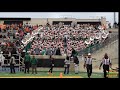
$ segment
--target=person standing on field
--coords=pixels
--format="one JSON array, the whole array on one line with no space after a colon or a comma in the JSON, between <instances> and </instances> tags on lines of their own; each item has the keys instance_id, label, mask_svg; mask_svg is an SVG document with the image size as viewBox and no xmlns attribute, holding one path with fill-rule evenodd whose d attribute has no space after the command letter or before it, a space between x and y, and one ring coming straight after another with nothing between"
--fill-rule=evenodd
<instances>
[{"instance_id":1,"label":"person standing on field","mask_svg":"<svg viewBox=\"0 0 120 90\"><path fill-rule=\"evenodd\" d=\"M101 62L99 69L101 69L102 64L103 66L104 78L108 78L107 75L107 70L109 74L109 69L112 65L111 61L106 52L103 59Z\"/></svg>"}]
</instances>

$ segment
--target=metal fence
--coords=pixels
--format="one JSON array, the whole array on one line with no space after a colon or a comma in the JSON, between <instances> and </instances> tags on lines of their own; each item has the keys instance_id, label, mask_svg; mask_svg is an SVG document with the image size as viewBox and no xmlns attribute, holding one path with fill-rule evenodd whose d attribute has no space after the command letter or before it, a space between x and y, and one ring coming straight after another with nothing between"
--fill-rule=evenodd
<instances>
[{"instance_id":1,"label":"metal fence","mask_svg":"<svg viewBox=\"0 0 120 90\"><path fill-rule=\"evenodd\" d=\"M23 62L21 62L21 58L22 60L21 54L13 54L13 55L15 58L15 62L16 62L15 66L15 70L16 72L20 72L21 70L21 66ZM7 55L8 58L8 54L3 54L3 55L5 58L5 59L2 66L0 67L0 71L5 72L10 72L10 68L9 61L11 59L6 58L6 55Z\"/></svg>"}]
</instances>

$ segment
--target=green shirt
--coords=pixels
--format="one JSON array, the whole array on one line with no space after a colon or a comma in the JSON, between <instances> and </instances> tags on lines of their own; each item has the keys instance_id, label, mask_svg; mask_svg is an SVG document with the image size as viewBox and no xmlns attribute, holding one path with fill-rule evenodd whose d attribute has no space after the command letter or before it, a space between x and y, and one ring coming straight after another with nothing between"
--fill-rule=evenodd
<instances>
[{"instance_id":1,"label":"green shirt","mask_svg":"<svg viewBox=\"0 0 120 90\"><path fill-rule=\"evenodd\" d=\"M31 61L31 65L37 65L37 59L36 58L32 58Z\"/></svg>"},{"instance_id":2,"label":"green shirt","mask_svg":"<svg viewBox=\"0 0 120 90\"><path fill-rule=\"evenodd\" d=\"M26 45L25 49L27 53L28 49L30 49L31 47L31 42L30 42Z\"/></svg>"},{"instance_id":3,"label":"green shirt","mask_svg":"<svg viewBox=\"0 0 120 90\"><path fill-rule=\"evenodd\" d=\"M44 49L41 54L44 55L46 52L46 50Z\"/></svg>"},{"instance_id":4,"label":"green shirt","mask_svg":"<svg viewBox=\"0 0 120 90\"><path fill-rule=\"evenodd\" d=\"M78 54L78 52L76 50L74 56L77 56Z\"/></svg>"},{"instance_id":5,"label":"green shirt","mask_svg":"<svg viewBox=\"0 0 120 90\"><path fill-rule=\"evenodd\" d=\"M25 61L30 61L31 59L29 54L26 54L25 57Z\"/></svg>"}]
</instances>

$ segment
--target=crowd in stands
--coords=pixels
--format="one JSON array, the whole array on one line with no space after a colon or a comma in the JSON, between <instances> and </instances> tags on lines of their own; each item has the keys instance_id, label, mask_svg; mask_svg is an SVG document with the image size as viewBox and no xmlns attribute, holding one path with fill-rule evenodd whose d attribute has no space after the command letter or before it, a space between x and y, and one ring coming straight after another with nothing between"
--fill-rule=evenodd
<instances>
[{"instance_id":1,"label":"crowd in stands","mask_svg":"<svg viewBox=\"0 0 120 90\"><path fill-rule=\"evenodd\" d=\"M15 54L20 53L22 53L23 49L19 48L22 44L21 40L29 33L31 35L33 30L35 30L39 27L42 27L41 31L35 37L31 43L30 41L29 49L31 52L31 54L42 55L62 55L67 54L70 56L73 50L74 48L74 50L80 52L78 51L82 50L91 45L94 45L95 43L99 43L103 40L105 39L101 38L103 39L96 39L95 40L95 36L102 32L100 31L101 25L97 25L83 24L77 24L76 26L68 25L58 25L60 24L50 25L48 24L43 26L41 25L34 25L34 26L27 23L25 24L17 24L5 25L4 28L1 28L0 26L0 32L5 32L8 34L3 36L0 33L0 37L4 37L4 40L2 41L0 41L1 48L4 54L8 54L8 52L15 52ZM90 42L89 44L84 43L87 41L91 41ZM90 40L90 37L93 37L94 39L92 40ZM11 36L14 40L12 42L11 40ZM9 49L9 47L12 47L12 49ZM2 47L3 46L5 47ZM26 51L27 53L27 50Z\"/></svg>"},{"instance_id":2,"label":"crowd in stands","mask_svg":"<svg viewBox=\"0 0 120 90\"><path fill-rule=\"evenodd\" d=\"M0 44L1 46L12 47L18 47L22 44L21 41L25 36L26 35L28 34L26 33L30 33L37 28L38 28L38 25L33 26L29 24L23 24L25 25L19 24L10 24L12 25L7 24L5 26L4 24L4 29L1 25L0 30L1 34L0 35ZM12 40L13 38L13 42Z\"/></svg>"},{"instance_id":3,"label":"crowd in stands","mask_svg":"<svg viewBox=\"0 0 120 90\"><path fill-rule=\"evenodd\" d=\"M35 26L28 24L30 23L25 23L27 24L8 24L0 25L0 48L1 46L0 50L4 53L3 54L9 54L8 55L4 55L6 58L7 60L9 57L9 55L11 54L8 53L15 54L23 53L21 52L24 51L19 48L22 44L21 40L28 34L26 33L28 33L32 34L30 33L37 28L38 28L38 25L33 25Z\"/></svg>"},{"instance_id":4,"label":"crowd in stands","mask_svg":"<svg viewBox=\"0 0 120 90\"><path fill-rule=\"evenodd\" d=\"M39 32L40 33L36 35L32 43L31 44L31 49L30 49L32 54L42 55L46 54L47 55L56 55L56 51L59 50L60 50L60 55L62 55L66 54L71 55L72 51L72 47L75 51L79 51L78 52L83 49L84 49L89 46L92 45L96 44L94 43L99 43L105 40L103 39L105 38L97 39L94 37L99 34L103 32L100 29L101 26L99 25L82 24L78 24L78 25L73 27L70 25L64 25L64 24L61 26L60 27L57 23L56 25L48 26L40 26L44 28ZM85 43L85 41L90 41L90 43L88 44ZM91 40L90 40L90 37L92 37L95 39Z\"/></svg>"}]
</instances>

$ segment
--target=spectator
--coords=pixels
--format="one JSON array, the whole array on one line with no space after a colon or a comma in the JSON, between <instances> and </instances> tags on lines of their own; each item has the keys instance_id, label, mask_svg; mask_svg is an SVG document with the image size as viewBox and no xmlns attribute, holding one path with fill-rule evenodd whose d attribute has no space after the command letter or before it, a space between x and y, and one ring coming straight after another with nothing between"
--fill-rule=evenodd
<instances>
[{"instance_id":1,"label":"spectator","mask_svg":"<svg viewBox=\"0 0 120 90\"><path fill-rule=\"evenodd\" d=\"M75 74L78 74L79 70L79 61L77 56L74 56L73 60L74 59L75 72Z\"/></svg>"},{"instance_id":2,"label":"spectator","mask_svg":"<svg viewBox=\"0 0 120 90\"><path fill-rule=\"evenodd\" d=\"M70 55L74 57L77 53L74 49L73 47L72 50L72 55Z\"/></svg>"},{"instance_id":3,"label":"spectator","mask_svg":"<svg viewBox=\"0 0 120 90\"><path fill-rule=\"evenodd\" d=\"M52 53L50 52L52 52L50 48L48 48L46 52L46 55L52 55Z\"/></svg>"},{"instance_id":4,"label":"spectator","mask_svg":"<svg viewBox=\"0 0 120 90\"><path fill-rule=\"evenodd\" d=\"M3 37L4 38L6 38L5 34Z\"/></svg>"},{"instance_id":5,"label":"spectator","mask_svg":"<svg viewBox=\"0 0 120 90\"><path fill-rule=\"evenodd\" d=\"M26 73L26 69L28 74L29 74L30 63L31 57L30 59L29 51L27 51L27 53L25 55L24 62L25 66L25 70L24 73Z\"/></svg>"},{"instance_id":6,"label":"spectator","mask_svg":"<svg viewBox=\"0 0 120 90\"><path fill-rule=\"evenodd\" d=\"M36 55L39 55L40 54L40 50L36 45L36 48L34 50Z\"/></svg>"},{"instance_id":7,"label":"spectator","mask_svg":"<svg viewBox=\"0 0 120 90\"><path fill-rule=\"evenodd\" d=\"M59 47L56 51L56 55L61 55L60 49Z\"/></svg>"},{"instance_id":8,"label":"spectator","mask_svg":"<svg viewBox=\"0 0 120 90\"><path fill-rule=\"evenodd\" d=\"M36 75L37 73L37 60L33 54L33 56L31 60L32 72L32 74L34 74L34 70Z\"/></svg>"},{"instance_id":9,"label":"spectator","mask_svg":"<svg viewBox=\"0 0 120 90\"><path fill-rule=\"evenodd\" d=\"M50 68L49 73L50 75L53 71L54 64L54 60L50 54Z\"/></svg>"},{"instance_id":10,"label":"spectator","mask_svg":"<svg viewBox=\"0 0 120 90\"><path fill-rule=\"evenodd\" d=\"M0 31L1 33L1 29L0 27Z\"/></svg>"},{"instance_id":11,"label":"spectator","mask_svg":"<svg viewBox=\"0 0 120 90\"><path fill-rule=\"evenodd\" d=\"M2 35L0 35L0 38L2 38Z\"/></svg>"},{"instance_id":12,"label":"spectator","mask_svg":"<svg viewBox=\"0 0 120 90\"><path fill-rule=\"evenodd\" d=\"M13 47L11 53L16 59L16 56L17 52L15 51L17 51L15 47Z\"/></svg>"},{"instance_id":13,"label":"spectator","mask_svg":"<svg viewBox=\"0 0 120 90\"><path fill-rule=\"evenodd\" d=\"M65 62L64 68L65 66L64 74L67 74L65 73L69 74L70 61L69 56L66 56L66 58L64 62Z\"/></svg>"},{"instance_id":14,"label":"spectator","mask_svg":"<svg viewBox=\"0 0 120 90\"><path fill-rule=\"evenodd\" d=\"M24 58L25 56L25 52L27 51L23 50L21 53L21 57Z\"/></svg>"},{"instance_id":15,"label":"spectator","mask_svg":"<svg viewBox=\"0 0 120 90\"><path fill-rule=\"evenodd\" d=\"M15 75L15 66L16 62L15 61L15 57L13 55L10 60L10 73L14 73Z\"/></svg>"},{"instance_id":16,"label":"spectator","mask_svg":"<svg viewBox=\"0 0 120 90\"><path fill-rule=\"evenodd\" d=\"M5 58L2 53L4 52L0 51L0 65L1 67L4 63Z\"/></svg>"}]
</instances>

